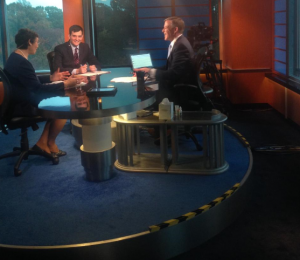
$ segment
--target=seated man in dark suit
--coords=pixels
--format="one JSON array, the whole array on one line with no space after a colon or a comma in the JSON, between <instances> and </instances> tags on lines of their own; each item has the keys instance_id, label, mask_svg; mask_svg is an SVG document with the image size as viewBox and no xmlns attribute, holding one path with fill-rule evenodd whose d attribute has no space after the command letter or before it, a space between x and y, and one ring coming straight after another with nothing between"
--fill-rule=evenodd
<instances>
[{"instance_id":1,"label":"seated man in dark suit","mask_svg":"<svg viewBox=\"0 0 300 260\"><path fill-rule=\"evenodd\" d=\"M193 65L193 60L194 52L189 42L186 37L182 34L185 28L185 24L183 20L179 17L166 17L162 31L164 35L164 41L171 41L168 51L167 64L163 67L158 69L154 69L146 68L135 69L135 71L143 71L147 74L149 74L150 78L156 79L159 83L159 88L157 100L157 103L161 103L162 99L167 97L171 101L172 101L176 104L177 95L175 90L173 86L176 84L182 83L186 84L197 85L195 69ZM205 97L203 94L203 100L199 101L204 104L207 102Z\"/></svg>"},{"instance_id":2,"label":"seated man in dark suit","mask_svg":"<svg viewBox=\"0 0 300 260\"><path fill-rule=\"evenodd\" d=\"M59 45L55 47L54 52L55 50L54 68L56 72L58 68L62 71L68 71L72 74L77 74L86 73L88 68L86 63L90 64L89 65L90 72L94 72L97 70L102 70L99 62L92 52L88 45L88 44L81 42L83 38L83 30L81 26L77 25L74 25L69 28L69 41Z\"/></svg>"}]
</instances>

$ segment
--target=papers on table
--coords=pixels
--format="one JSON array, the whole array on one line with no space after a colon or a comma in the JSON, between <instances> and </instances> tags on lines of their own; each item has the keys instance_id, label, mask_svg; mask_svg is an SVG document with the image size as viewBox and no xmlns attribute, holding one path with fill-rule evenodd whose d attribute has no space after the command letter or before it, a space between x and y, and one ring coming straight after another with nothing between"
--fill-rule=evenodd
<instances>
[{"instance_id":1,"label":"papers on table","mask_svg":"<svg viewBox=\"0 0 300 260\"><path fill-rule=\"evenodd\" d=\"M117 77L119 78L114 78L110 81L113 82L128 83L137 82L137 77ZM147 84L149 82L153 82L151 81L147 81L148 77L143 78L145 79L145 83Z\"/></svg>"},{"instance_id":2,"label":"papers on table","mask_svg":"<svg viewBox=\"0 0 300 260\"><path fill-rule=\"evenodd\" d=\"M48 83L49 84L56 84L64 82L62 81L55 81Z\"/></svg>"},{"instance_id":3,"label":"papers on table","mask_svg":"<svg viewBox=\"0 0 300 260\"><path fill-rule=\"evenodd\" d=\"M74 85L76 86L69 87L65 87L65 89L70 89L74 88L81 87L85 86L87 83L83 82L79 82L81 83Z\"/></svg>"},{"instance_id":4,"label":"papers on table","mask_svg":"<svg viewBox=\"0 0 300 260\"><path fill-rule=\"evenodd\" d=\"M155 91L159 90L159 88L158 84L148 84L150 85L146 85L146 89L149 91Z\"/></svg>"},{"instance_id":5,"label":"papers on table","mask_svg":"<svg viewBox=\"0 0 300 260\"><path fill-rule=\"evenodd\" d=\"M69 87L65 87L65 89L72 89L73 88L85 86L87 83L83 82L81 82L75 85L76 86ZM56 81L49 83L50 84L55 84L65 82L63 81Z\"/></svg>"},{"instance_id":6,"label":"papers on table","mask_svg":"<svg viewBox=\"0 0 300 260\"><path fill-rule=\"evenodd\" d=\"M119 78L114 78L110 81L113 82L118 82L127 83L136 82L137 80L137 78L135 77L117 77Z\"/></svg>"},{"instance_id":7,"label":"papers on table","mask_svg":"<svg viewBox=\"0 0 300 260\"><path fill-rule=\"evenodd\" d=\"M81 74L78 75L82 76L95 76L104 74L108 74L112 72L109 71L98 71L94 72L89 72Z\"/></svg>"}]
</instances>

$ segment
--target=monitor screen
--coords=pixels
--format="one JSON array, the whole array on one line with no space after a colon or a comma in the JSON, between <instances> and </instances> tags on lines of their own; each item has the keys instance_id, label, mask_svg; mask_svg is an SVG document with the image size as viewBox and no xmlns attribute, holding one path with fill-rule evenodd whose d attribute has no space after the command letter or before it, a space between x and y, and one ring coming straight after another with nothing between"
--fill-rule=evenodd
<instances>
[{"instance_id":1,"label":"monitor screen","mask_svg":"<svg viewBox=\"0 0 300 260\"><path fill-rule=\"evenodd\" d=\"M153 67L151 57L149 53L147 54L131 55L132 68L135 69L143 67Z\"/></svg>"}]
</instances>

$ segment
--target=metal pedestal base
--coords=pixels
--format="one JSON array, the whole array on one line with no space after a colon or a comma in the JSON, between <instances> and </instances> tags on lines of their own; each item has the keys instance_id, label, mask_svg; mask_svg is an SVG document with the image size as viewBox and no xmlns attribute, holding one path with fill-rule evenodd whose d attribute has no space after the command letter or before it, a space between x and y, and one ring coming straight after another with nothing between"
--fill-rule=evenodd
<instances>
[{"instance_id":1,"label":"metal pedestal base","mask_svg":"<svg viewBox=\"0 0 300 260\"><path fill-rule=\"evenodd\" d=\"M79 149L83 142L82 139L82 126L83 125L79 124L78 119L73 119L71 120L72 130L72 135L74 136L75 140L75 146Z\"/></svg>"},{"instance_id":2,"label":"metal pedestal base","mask_svg":"<svg viewBox=\"0 0 300 260\"><path fill-rule=\"evenodd\" d=\"M229 164L225 161L221 167L215 168L210 168L209 163L205 157L197 155L187 155L181 156L177 163L172 163L172 159L170 155L165 165L161 164L161 155L159 154L144 153L139 155L133 155L133 161L132 165L124 165L117 160L115 163L115 167L120 170L130 172L146 172L159 173L182 174L189 174L206 175L217 174L221 173L225 171L229 168Z\"/></svg>"},{"instance_id":3,"label":"metal pedestal base","mask_svg":"<svg viewBox=\"0 0 300 260\"><path fill-rule=\"evenodd\" d=\"M81 148L79 147L83 144L82 137L82 126L78 121L78 119L73 119L71 120L72 132L73 137L74 135L75 141L75 146L79 149ZM116 143L117 139L116 141L116 124L117 123L113 122L111 124L112 137L112 141Z\"/></svg>"},{"instance_id":4,"label":"metal pedestal base","mask_svg":"<svg viewBox=\"0 0 300 260\"><path fill-rule=\"evenodd\" d=\"M83 146L80 147L81 153L81 162L83 167L84 167L86 174L86 179L89 181L98 182L108 180L114 177L114 173L113 169L114 163L116 160L116 158L115 143L113 142L112 148L108 150L97 152L87 152L83 150Z\"/></svg>"}]
</instances>

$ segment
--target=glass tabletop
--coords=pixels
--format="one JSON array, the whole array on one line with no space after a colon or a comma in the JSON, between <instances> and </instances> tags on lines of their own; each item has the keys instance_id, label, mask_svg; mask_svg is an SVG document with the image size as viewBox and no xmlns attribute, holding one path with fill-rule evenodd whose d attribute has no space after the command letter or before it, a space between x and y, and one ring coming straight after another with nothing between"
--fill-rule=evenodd
<instances>
[{"instance_id":1,"label":"glass tabletop","mask_svg":"<svg viewBox=\"0 0 300 260\"><path fill-rule=\"evenodd\" d=\"M38 106L38 113L42 116L49 118L79 118L93 118L111 116L135 111L143 109L151 105L155 102L155 91L143 91L143 93L137 91L137 87L135 83L121 83L111 82L112 78L123 77L131 77L131 69L129 68L109 68L102 70L111 72L108 74L104 74L97 78L89 78L88 83L85 85L81 86L65 91L64 95L59 95L51 94L55 96L42 98ZM96 89L96 93L92 93L91 89ZM99 89L99 80L100 82L100 92Z\"/></svg>"}]
</instances>

